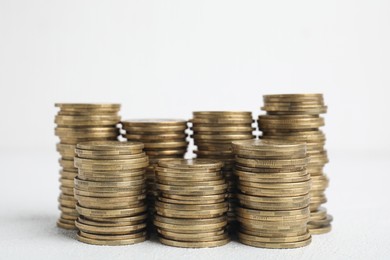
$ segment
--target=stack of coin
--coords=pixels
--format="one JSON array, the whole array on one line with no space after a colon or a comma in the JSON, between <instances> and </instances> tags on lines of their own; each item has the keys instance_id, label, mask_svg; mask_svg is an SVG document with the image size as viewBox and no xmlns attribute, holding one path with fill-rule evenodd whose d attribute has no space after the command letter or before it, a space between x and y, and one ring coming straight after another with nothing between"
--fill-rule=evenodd
<instances>
[{"instance_id":1,"label":"stack of coin","mask_svg":"<svg viewBox=\"0 0 390 260\"><path fill-rule=\"evenodd\" d=\"M204 158L220 160L224 163L222 171L229 185L228 189L229 205L228 216L230 227L234 227L235 219L235 208L237 204L237 199L235 195L236 185L236 181L233 173L234 157L231 146L231 141L254 139L253 131L256 129L252 126L253 120L251 112L217 111L207 111L203 112L193 112L192 127L194 143L197 147L197 151L194 151L198 158Z\"/></svg>"},{"instance_id":2,"label":"stack of coin","mask_svg":"<svg viewBox=\"0 0 390 260\"><path fill-rule=\"evenodd\" d=\"M77 144L75 161L75 165L78 169L78 174L74 181L74 195L77 202L76 209L79 214L78 219L74 222L79 230L77 237L79 241L97 245L125 245L141 242L146 239L146 224L147 214L145 182L145 169L149 163L148 158L143 151L143 144L139 142L97 141L93 142L86 142Z\"/></svg>"},{"instance_id":3,"label":"stack of coin","mask_svg":"<svg viewBox=\"0 0 390 260\"><path fill-rule=\"evenodd\" d=\"M61 211L61 216L57 222L57 226L67 229L75 229L74 223L77 218L77 213L75 209L76 202L73 195L73 189L74 187L73 180L77 173L77 168L74 167L75 145L80 142L100 140L116 140L118 135L118 129L115 127L120 120L118 113L120 109L120 104L83 104L62 103L54 105L60 109L55 118L55 122L57 126L54 133L59 137L60 141L57 145L57 150L61 156L59 162L62 169L60 172L61 193L59 197L59 207Z\"/></svg>"},{"instance_id":4,"label":"stack of coin","mask_svg":"<svg viewBox=\"0 0 390 260\"><path fill-rule=\"evenodd\" d=\"M226 200L227 193L227 184L221 172L222 162L208 159L194 159L190 160L182 159L164 159L159 161L156 170L156 178L157 182L158 198L155 205L156 209L156 213L154 219L154 223L157 229L161 243L172 246L194 248L221 246L229 242L229 237L227 233L227 218L226 213L228 208L228 204Z\"/></svg>"},{"instance_id":5,"label":"stack of coin","mask_svg":"<svg viewBox=\"0 0 390 260\"><path fill-rule=\"evenodd\" d=\"M307 167L312 179L311 200L310 207L312 216L308 225L309 229L312 234L321 234L329 232L331 229L332 216L327 214L326 209L320 206L327 201L325 194L329 181L326 175L324 174L323 169L328 160L327 152L324 147L325 145L325 134L319 128L324 125L324 119L319 115L327 112L327 106L325 106L322 94L287 94L283 95L264 95L264 107L261 108L268 114L259 116L259 127L262 132L262 139L280 140L298 142L306 142L307 146L307 152L310 157L310 161Z\"/></svg>"},{"instance_id":6,"label":"stack of coin","mask_svg":"<svg viewBox=\"0 0 390 260\"><path fill-rule=\"evenodd\" d=\"M146 171L147 195L148 193L147 199L150 212L150 217L152 217L154 213L154 202L157 195L156 193L155 178L155 172L154 168L158 161L158 160L168 158L183 158L187 150L187 144L185 131L187 128L187 123L185 120L175 119L134 119L130 120L124 120L122 123L123 128L126 132L123 136L129 141L138 141L144 143L146 153L149 157L150 164ZM152 224L152 219L149 220Z\"/></svg>"},{"instance_id":7,"label":"stack of coin","mask_svg":"<svg viewBox=\"0 0 390 260\"><path fill-rule=\"evenodd\" d=\"M237 210L237 217L240 228L238 235L241 242L251 246L269 248L294 248L308 245L312 241L307 225L310 215L309 205L310 201L310 176L306 170L307 161L306 144L286 144L276 141L248 140L234 142L232 145L236 156L235 175L238 176L238 197L240 205Z\"/></svg>"}]
</instances>

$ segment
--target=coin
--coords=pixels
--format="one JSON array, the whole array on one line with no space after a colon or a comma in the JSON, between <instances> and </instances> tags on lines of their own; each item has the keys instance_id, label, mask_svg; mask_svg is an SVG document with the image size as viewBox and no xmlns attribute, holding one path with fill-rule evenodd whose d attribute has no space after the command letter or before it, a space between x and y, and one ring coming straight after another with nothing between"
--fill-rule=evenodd
<instances>
[{"instance_id":1,"label":"coin","mask_svg":"<svg viewBox=\"0 0 390 260\"><path fill-rule=\"evenodd\" d=\"M82 235L78 234L77 235L77 239L81 242L94 245L108 245L112 246L123 245L129 245L138 243L142 242L146 240L146 236L139 237L135 238L128 239L112 240L93 239L84 237Z\"/></svg>"},{"instance_id":2,"label":"coin","mask_svg":"<svg viewBox=\"0 0 390 260\"><path fill-rule=\"evenodd\" d=\"M189 248L202 248L213 247L222 246L230 242L230 240L231 239L227 238L220 240L204 242L184 242L172 240L161 237L159 237L159 241L164 244L166 245L178 247Z\"/></svg>"},{"instance_id":3,"label":"coin","mask_svg":"<svg viewBox=\"0 0 390 260\"><path fill-rule=\"evenodd\" d=\"M277 248L296 248L306 246L310 244L311 242L311 237L305 240L296 242L262 242L250 240L245 238L239 234L239 241L244 244L255 247L272 248L276 249Z\"/></svg>"},{"instance_id":4,"label":"coin","mask_svg":"<svg viewBox=\"0 0 390 260\"><path fill-rule=\"evenodd\" d=\"M145 147L144 146L143 144L139 142L128 142L108 141L98 141L94 142L89 142L85 143L77 144L77 148L85 150L95 150L99 151L116 150L124 151L141 150Z\"/></svg>"}]
</instances>

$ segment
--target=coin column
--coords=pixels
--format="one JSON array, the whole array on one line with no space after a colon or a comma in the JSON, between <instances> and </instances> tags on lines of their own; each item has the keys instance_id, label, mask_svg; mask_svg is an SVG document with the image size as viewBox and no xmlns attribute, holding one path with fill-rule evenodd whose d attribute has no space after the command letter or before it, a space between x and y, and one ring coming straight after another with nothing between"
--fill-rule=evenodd
<instances>
[{"instance_id":1,"label":"coin column","mask_svg":"<svg viewBox=\"0 0 390 260\"><path fill-rule=\"evenodd\" d=\"M156 195L155 178L155 172L154 167L159 159L170 158L184 158L184 156L187 151L187 144L185 131L187 128L187 123L185 120L175 119L134 119L132 120L124 120L122 123L122 127L126 132L123 136L129 141L138 141L144 143L146 153L149 157L150 164L146 171L147 192L148 196L147 197L151 218L154 213L154 203ZM152 218L150 220L151 225L149 225L152 229Z\"/></svg>"},{"instance_id":2,"label":"coin column","mask_svg":"<svg viewBox=\"0 0 390 260\"><path fill-rule=\"evenodd\" d=\"M226 230L227 226L227 218L226 213L228 209L228 205L226 199L227 184L221 172L222 163L220 161L205 159L195 159L191 160L179 159L166 159L159 161L156 171L158 198L155 205L156 211L154 222L158 232L160 242L167 245L179 247L197 248L206 247L214 247L223 245L229 242L229 237Z\"/></svg>"},{"instance_id":3,"label":"coin column","mask_svg":"<svg viewBox=\"0 0 390 260\"><path fill-rule=\"evenodd\" d=\"M268 114L259 116L259 127L262 132L262 139L276 140L275 139L294 142L307 142L307 152L310 158L307 168L312 180L311 197L310 210L311 208L311 218L308 226L311 234L321 234L329 232L331 229L332 216L327 214L326 208L320 206L327 202L325 191L328 186L329 181L328 177L324 174L323 169L328 160L327 152L324 147L326 138L324 133L318 128L324 125L324 119L319 115L327 112L327 107L325 106L322 94L288 94L284 95L264 95L264 107L261 108Z\"/></svg>"},{"instance_id":4,"label":"coin column","mask_svg":"<svg viewBox=\"0 0 390 260\"><path fill-rule=\"evenodd\" d=\"M76 202L73 195L73 189L74 187L73 180L77 173L77 168L74 167L75 145L80 142L98 140L116 140L118 135L118 129L115 127L120 120L118 113L120 109L120 104L80 104L60 103L54 105L60 109L55 118L55 122L57 126L54 133L59 137L60 141L57 145L57 150L61 156L59 162L62 169L60 173L61 192L58 200L61 215L57 222L57 226L67 229L75 229L74 223L77 218L77 213L75 209Z\"/></svg>"},{"instance_id":5,"label":"coin column","mask_svg":"<svg viewBox=\"0 0 390 260\"><path fill-rule=\"evenodd\" d=\"M231 142L237 140L245 140L255 138L252 132L256 129L252 126L253 120L251 112L210 111L210 112L204 111L206 112L193 112L192 127L194 143L198 148L194 152L198 158L204 158L221 160L224 164L222 171L229 185L228 190L228 196L229 205L228 218L231 227L234 227L235 221L236 219L234 210L237 203L237 198L235 197L236 181L233 174L234 156L231 147Z\"/></svg>"},{"instance_id":6,"label":"coin column","mask_svg":"<svg viewBox=\"0 0 390 260\"><path fill-rule=\"evenodd\" d=\"M238 177L238 199L240 205L237 210L237 217L239 224L239 241L250 246L268 248L294 248L308 245L311 241L311 236L307 227L310 215L309 205L310 199L310 176L306 170L307 158L305 144L286 145L270 141L250 140L233 142L233 147L236 157L235 173Z\"/></svg>"},{"instance_id":7,"label":"coin column","mask_svg":"<svg viewBox=\"0 0 390 260\"><path fill-rule=\"evenodd\" d=\"M143 144L138 142L97 141L77 144L75 165L78 169L78 175L74 180L75 187L74 191L77 202L76 209L80 216L76 221L76 226L79 230L77 237L79 241L97 245L125 245L141 242L146 239L146 224L147 214L145 182L145 169L149 163L147 157L143 151Z\"/></svg>"}]
</instances>

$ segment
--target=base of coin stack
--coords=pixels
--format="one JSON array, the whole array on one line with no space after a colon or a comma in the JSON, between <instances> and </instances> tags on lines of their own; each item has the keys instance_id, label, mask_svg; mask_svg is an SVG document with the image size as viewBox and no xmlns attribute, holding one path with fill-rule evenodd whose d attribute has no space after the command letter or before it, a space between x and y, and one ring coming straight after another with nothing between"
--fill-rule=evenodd
<instances>
[{"instance_id":1,"label":"base of coin stack","mask_svg":"<svg viewBox=\"0 0 390 260\"><path fill-rule=\"evenodd\" d=\"M124 137L129 141L136 141L144 143L145 147L144 151L148 155L150 163L146 170L147 198L150 218L149 222L150 232L154 231L153 226L154 204L157 196L155 180L155 167L159 159L174 158L183 158L187 151L188 142L186 141L187 135L185 132L187 128L187 121L179 119L131 119L122 121L122 125L125 132Z\"/></svg>"},{"instance_id":2,"label":"base of coin stack","mask_svg":"<svg viewBox=\"0 0 390 260\"><path fill-rule=\"evenodd\" d=\"M198 147L194 152L198 158L203 158L219 160L223 162L224 164L222 171L228 183L228 197L229 209L227 214L228 216L230 230L233 232L236 224L235 209L237 204L236 191L236 180L233 173L234 157L231 147L231 142L238 140L246 140L255 138L252 132L256 129L252 126L253 120L251 112L231 111L202 111L200 112L193 112L193 118L190 122L192 125L191 129L193 133L194 144Z\"/></svg>"},{"instance_id":3,"label":"base of coin stack","mask_svg":"<svg viewBox=\"0 0 390 260\"><path fill-rule=\"evenodd\" d=\"M311 237L307 225L310 215L309 205L310 201L310 175L306 170L307 161L306 144L286 144L275 141L248 140L232 142L232 146L236 157L235 174L238 178L238 194L239 206L237 210L237 217L239 224L239 241L250 246L268 248L295 248L311 244Z\"/></svg>"},{"instance_id":4,"label":"base of coin stack","mask_svg":"<svg viewBox=\"0 0 390 260\"><path fill-rule=\"evenodd\" d=\"M226 244L230 241L227 229L227 218L226 213L228 209L228 204L226 200L227 192L227 184L221 172L222 163L216 160L202 159L184 160L186 159L166 159L159 161L156 170L156 175L158 198L155 205L156 211L154 219L154 223L157 228L160 242L166 245L178 247L194 248L213 247L221 246Z\"/></svg>"},{"instance_id":5,"label":"base of coin stack","mask_svg":"<svg viewBox=\"0 0 390 260\"><path fill-rule=\"evenodd\" d=\"M54 105L60 109L55 118L55 122L57 126L54 133L59 137L60 141L56 147L61 156L59 163L62 168L60 171L60 195L58 199L61 215L57 222L57 226L66 229L76 229L75 224L78 214L75 208L76 204L73 191L74 185L73 180L77 174L77 168L74 167L74 160L76 144L80 142L102 140L116 140L118 135L118 130L116 126L120 119L118 113L120 108L120 104L82 104L60 103Z\"/></svg>"},{"instance_id":6,"label":"base of coin stack","mask_svg":"<svg viewBox=\"0 0 390 260\"><path fill-rule=\"evenodd\" d=\"M325 135L319 128L324 126L324 119L319 115L327 112L327 107L324 103L322 94L285 94L281 95L264 95L264 107L261 108L268 114L259 116L259 127L262 132L262 139L273 140L282 140L292 142L305 142L307 145L307 152L310 158L307 169L311 176L312 181L310 211L311 209L311 217L308 225L309 229L312 234L321 234L329 232L331 229L332 216L327 214L326 209L321 205L327 202L325 191L328 186L329 181L326 175L324 174L323 169L328 160L327 152L324 147L326 138Z\"/></svg>"},{"instance_id":7,"label":"base of coin stack","mask_svg":"<svg viewBox=\"0 0 390 260\"><path fill-rule=\"evenodd\" d=\"M147 208L146 201L145 170L149 163L148 158L143 151L144 144L137 142L97 141L93 142L78 143L76 151L75 165L78 169L78 174L74 181L74 195L77 201L76 209L79 215L75 223L79 231L77 237L79 241L96 245L126 245L138 243L146 240L147 236L146 232Z\"/></svg>"}]
</instances>

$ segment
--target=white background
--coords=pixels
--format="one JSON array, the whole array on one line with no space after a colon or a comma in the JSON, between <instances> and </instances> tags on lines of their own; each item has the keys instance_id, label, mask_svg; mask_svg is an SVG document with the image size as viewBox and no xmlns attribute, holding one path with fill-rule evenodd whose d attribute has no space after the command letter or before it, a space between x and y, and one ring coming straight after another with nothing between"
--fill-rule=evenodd
<instances>
[{"instance_id":1,"label":"white background","mask_svg":"<svg viewBox=\"0 0 390 260\"><path fill-rule=\"evenodd\" d=\"M150 258L208 257L219 258L237 255L257 258L293 257L340 258L389 257L389 188L390 126L389 122L390 56L390 2L377 0L281 1L182 1L116 1L0 0L0 147L2 176L0 226L0 252L9 257L73 257L121 256L125 258L146 256ZM56 202L58 191L58 166L56 160L54 128L55 102L122 102L121 115L125 118L159 117L190 118L193 110L250 110L259 115L263 94L278 93L302 93L306 92L323 92L329 109L326 120L327 147L332 161L326 169L332 185L328 192L328 210L335 216L334 230L328 235L314 237L313 244L307 248L295 250L266 250L250 248L234 243L218 249L202 250L187 250L164 247L154 241L132 247L108 248L93 247L79 243L55 228L54 224L57 217Z\"/></svg>"}]
</instances>

